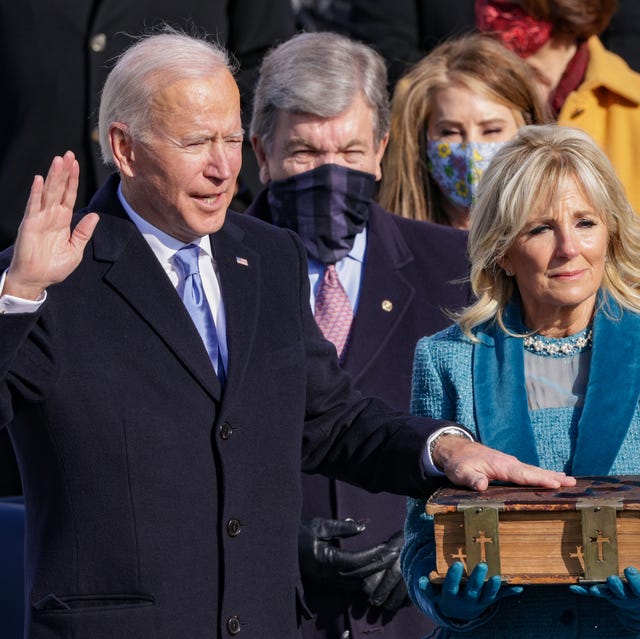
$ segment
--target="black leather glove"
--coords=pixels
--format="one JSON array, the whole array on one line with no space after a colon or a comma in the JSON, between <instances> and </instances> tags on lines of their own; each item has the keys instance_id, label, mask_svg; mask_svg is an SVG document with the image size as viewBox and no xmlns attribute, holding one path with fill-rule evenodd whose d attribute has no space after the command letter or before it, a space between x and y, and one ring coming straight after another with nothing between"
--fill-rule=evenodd
<instances>
[{"instance_id":1,"label":"black leather glove","mask_svg":"<svg viewBox=\"0 0 640 639\"><path fill-rule=\"evenodd\" d=\"M340 520L316 518L301 522L299 534L299 555L302 575L311 581L330 582L335 586L353 589L362 587L362 580L370 575L384 571L395 563L399 554L399 547L390 548L384 543L364 550L352 551L339 548L335 543L338 539L351 537L359 534L365 530L365 525L350 519Z\"/></svg>"},{"instance_id":2,"label":"black leather glove","mask_svg":"<svg viewBox=\"0 0 640 639\"><path fill-rule=\"evenodd\" d=\"M397 552L397 558L388 568L365 577L363 581L363 589L368 598L370 605L383 608L391 612L395 612L408 602L407 589L400 568L400 551L404 542L403 532L399 531L386 542L387 551L391 554Z\"/></svg>"}]
</instances>

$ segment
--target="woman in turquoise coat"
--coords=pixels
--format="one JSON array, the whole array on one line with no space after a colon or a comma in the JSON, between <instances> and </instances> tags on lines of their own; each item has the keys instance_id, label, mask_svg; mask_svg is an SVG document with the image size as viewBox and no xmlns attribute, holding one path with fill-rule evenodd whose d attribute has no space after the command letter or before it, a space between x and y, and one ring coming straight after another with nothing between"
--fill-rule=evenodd
<instances>
[{"instance_id":1,"label":"woman in turquoise coat","mask_svg":"<svg viewBox=\"0 0 640 639\"><path fill-rule=\"evenodd\" d=\"M415 354L412 400L413 413L463 423L482 444L508 453L525 462L574 475L640 474L640 225L608 160L585 133L572 128L551 125L525 128L497 154L484 175L472 219L469 241L471 282L478 300L461 314L453 326L419 342ZM413 602L440 624L438 637L599 638L640 636L640 574L633 566L625 567L624 579L612 574L602 585L502 586L498 576L485 581L487 566L480 563L464 581L462 563L453 562L442 585L430 584L426 576L435 568L432 520L424 514L425 500L409 500L402 562L403 572Z\"/></svg>"}]
</instances>

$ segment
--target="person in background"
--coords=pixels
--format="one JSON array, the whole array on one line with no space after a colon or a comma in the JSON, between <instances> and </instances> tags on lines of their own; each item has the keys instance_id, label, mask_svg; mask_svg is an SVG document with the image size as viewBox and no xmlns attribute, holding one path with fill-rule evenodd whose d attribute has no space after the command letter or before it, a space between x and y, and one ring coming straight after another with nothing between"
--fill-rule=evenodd
<instances>
[{"instance_id":1,"label":"person in background","mask_svg":"<svg viewBox=\"0 0 640 639\"><path fill-rule=\"evenodd\" d=\"M382 207L404 217L429 221L464 229L469 227L469 212L483 171L496 151L525 124L540 124L546 120L545 111L529 78L530 72L522 60L491 38L480 35L470 35L444 43L436 48L409 71L396 86L392 104L390 141L382 165L382 177L378 199Z\"/></svg>"},{"instance_id":2,"label":"person in background","mask_svg":"<svg viewBox=\"0 0 640 639\"><path fill-rule=\"evenodd\" d=\"M403 73L436 46L449 38L470 33L475 29L477 0L455 0L455 11L451 10L452 6L449 0L333 0L291 0L299 28L306 30L330 30L344 34L367 43L383 55L387 64L392 88ZM601 39L608 49L621 56L635 70L640 72L640 49L637 45L637 39L640 32L640 6L636 0L617 0L617 8L610 23L601 35Z\"/></svg>"},{"instance_id":3,"label":"person in background","mask_svg":"<svg viewBox=\"0 0 640 639\"><path fill-rule=\"evenodd\" d=\"M609 157L625 188L628 199L636 211L640 212L640 137L640 73L633 71L621 57L605 49L598 36L610 22L617 8L616 0L520 0L513 2L502 0L476 0L476 22L481 30L493 35L508 47L523 57L534 71L534 79L542 98L551 108L558 123L579 128L587 132Z\"/></svg>"},{"instance_id":4,"label":"person in background","mask_svg":"<svg viewBox=\"0 0 640 639\"><path fill-rule=\"evenodd\" d=\"M381 398L398 411L409 409L412 355L419 337L450 325L448 311L462 308L470 301L468 287L461 282L467 277L466 233L437 225L403 219L380 208L373 199L389 129L389 102L383 58L369 47L338 34L321 32L298 35L270 52L263 61L256 87L251 133L265 189L245 213L298 232L305 246L309 264L310 304L325 335L335 343L341 364L361 392ZM398 565L407 499L387 493L372 494L346 483L317 476L303 476L303 518L300 541L305 597L315 617L303 626L304 637L318 639L379 637L420 639L433 625L409 603ZM328 278L336 278L343 295L327 297ZM340 313L341 321L331 326L333 312Z\"/></svg>"},{"instance_id":5,"label":"person in background","mask_svg":"<svg viewBox=\"0 0 640 639\"><path fill-rule=\"evenodd\" d=\"M640 49L637 45L640 35L640 4L635 0L617 0L618 7L606 29L599 36L606 48L624 59L633 70L640 73Z\"/></svg>"},{"instance_id":6,"label":"person in background","mask_svg":"<svg viewBox=\"0 0 640 639\"><path fill-rule=\"evenodd\" d=\"M121 56L107 78L101 99L99 124L102 155L117 169L82 212L73 215L80 169L72 151L53 158L47 177L35 176L15 245L0 256L0 427L8 427L21 466L26 512L25 582L26 636L104 639L168 639L209 636L295 639L305 609L299 584L298 533L301 511L300 470L332 474L371 489L426 495L438 481L431 466L440 463L456 482L481 489L492 479L508 477L558 486L575 479L525 465L448 431L467 433L461 427L404 415L354 390L349 376L341 370L333 346L323 338L310 312L306 253L296 234L229 211L240 167L243 135L239 95L226 49L172 30L139 40ZM426 445L431 434L439 436L433 447Z\"/></svg>"},{"instance_id":7,"label":"person in background","mask_svg":"<svg viewBox=\"0 0 640 639\"><path fill-rule=\"evenodd\" d=\"M472 30L474 22L474 9L473 0L456 0L455 12L451 12L451 4L441 7L439 0L334 0L292 0L298 26L305 31L330 31L342 34L369 45L384 57L388 71L388 86L391 92L401 76L444 38L455 34L460 35Z\"/></svg>"},{"instance_id":8,"label":"person in background","mask_svg":"<svg viewBox=\"0 0 640 639\"><path fill-rule=\"evenodd\" d=\"M525 462L578 475L598 476L640 474L640 265L640 223L609 160L585 132L569 127L551 125L525 127L497 153L484 175L473 212L469 240L471 283L478 300L460 314L455 325L420 341L416 349L412 394L412 411L418 415L454 420L468 427L481 442ZM479 563L463 584L463 563L452 562L442 585L429 584L427 576L435 566L432 519L424 514L425 499L409 501L402 569L413 601L442 628L439 637L495 638L576 637L583 639L636 637L640 631L640 574L634 566L624 567L624 582L616 573L597 585L502 586L499 574L485 582L487 563Z\"/></svg>"}]
</instances>

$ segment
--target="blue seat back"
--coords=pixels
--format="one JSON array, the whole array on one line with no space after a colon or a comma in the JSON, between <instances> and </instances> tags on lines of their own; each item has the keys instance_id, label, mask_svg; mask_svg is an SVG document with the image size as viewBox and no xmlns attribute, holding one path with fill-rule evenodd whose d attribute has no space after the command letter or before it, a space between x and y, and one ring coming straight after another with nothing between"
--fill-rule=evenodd
<instances>
[{"instance_id":1,"label":"blue seat back","mask_svg":"<svg viewBox=\"0 0 640 639\"><path fill-rule=\"evenodd\" d=\"M24 506L21 498L0 498L0 636L4 639L23 639L24 615L24 523L25 519Z\"/></svg>"}]
</instances>

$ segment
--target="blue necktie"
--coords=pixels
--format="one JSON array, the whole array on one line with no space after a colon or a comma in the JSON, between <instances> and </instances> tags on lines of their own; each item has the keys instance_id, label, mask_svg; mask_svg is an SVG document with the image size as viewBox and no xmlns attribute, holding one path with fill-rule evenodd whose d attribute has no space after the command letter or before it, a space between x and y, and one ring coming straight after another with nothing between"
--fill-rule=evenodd
<instances>
[{"instance_id":1,"label":"blue necktie","mask_svg":"<svg viewBox=\"0 0 640 639\"><path fill-rule=\"evenodd\" d=\"M221 384L224 385L225 379L224 365L221 356L215 323L204 290L199 270L198 261L200 249L197 245L189 244L177 251L174 256L175 262L181 271L184 282L182 297L183 302L203 340L204 344Z\"/></svg>"}]
</instances>

